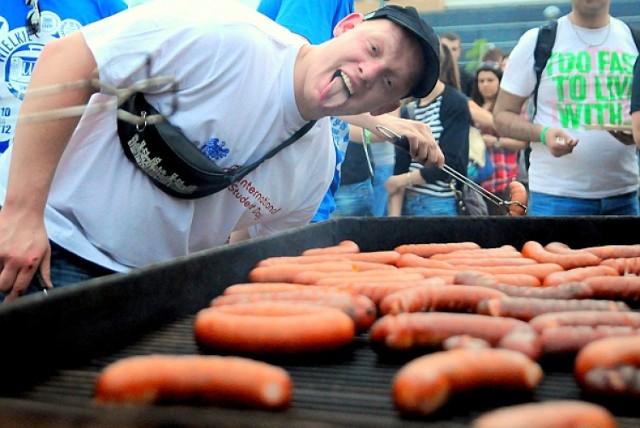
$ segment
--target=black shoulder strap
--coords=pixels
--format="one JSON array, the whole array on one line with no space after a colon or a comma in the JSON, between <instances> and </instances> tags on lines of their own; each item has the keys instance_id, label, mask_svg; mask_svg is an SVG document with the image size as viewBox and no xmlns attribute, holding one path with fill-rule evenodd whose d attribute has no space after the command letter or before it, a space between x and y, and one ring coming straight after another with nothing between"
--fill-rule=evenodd
<instances>
[{"instance_id":1,"label":"black shoulder strap","mask_svg":"<svg viewBox=\"0 0 640 428\"><path fill-rule=\"evenodd\" d=\"M533 94L533 113L530 119L532 121L537 111L537 105L538 91L541 79L542 73L550 57L555 40L557 28L557 21L549 21L540 27L534 52L534 70L536 77L536 82Z\"/></svg>"},{"instance_id":2,"label":"black shoulder strap","mask_svg":"<svg viewBox=\"0 0 640 428\"><path fill-rule=\"evenodd\" d=\"M625 22L625 23L629 28L631 32L633 39L638 50L639 52L640 50L640 29L629 24Z\"/></svg>"}]
</instances>

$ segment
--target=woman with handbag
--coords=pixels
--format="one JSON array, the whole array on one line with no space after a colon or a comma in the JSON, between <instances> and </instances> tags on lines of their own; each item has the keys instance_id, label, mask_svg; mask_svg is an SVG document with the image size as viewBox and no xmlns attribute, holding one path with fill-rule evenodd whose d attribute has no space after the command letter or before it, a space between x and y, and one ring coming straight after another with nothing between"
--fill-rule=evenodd
<instances>
[{"instance_id":1,"label":"woman with handbag","mask_svg":"<svg viewBox=\"0 0 640 428\"><path fill-rule=\"evenodd\" d=\"M468 98L453 85L443 83L449 80L448 71L457 69L448 48L441 44L441 58L440 77L431 93L425 97L411 101L399 111L402 117L421 121L429 126L445 157L447 165L466 177L469 157L469 128L471 121ZM459 188L457 182L444 171L437 168L426 168L412 160L406 152L396 149L396 162L393 176L388 179L385 186L389 195L389 216L411 215L416 216L458 216L457 197Z\"/></svg>"},{"instance_id":2,"label":"woman with handbag","mask_svg":"<svg viewBox=\"0 0 640 428\"><path fill-rule=\"evenodd\" d=\"M487 147L487 163L493 164L493 174L481 181L480 185L503 200L511 200L508 188L509 182L516 180L518 173L518 152L526 147L528 143L510 138L501 137L494 130L490 130L480 127L483 139ZM497 63L487 62L480 65L476 71L472 97L474 101L488 111L493 111L493 107L498 94L502 71ZM493 204L487 204L489 215L507 215L505 208Z\"/></svg>"}]
</instances>

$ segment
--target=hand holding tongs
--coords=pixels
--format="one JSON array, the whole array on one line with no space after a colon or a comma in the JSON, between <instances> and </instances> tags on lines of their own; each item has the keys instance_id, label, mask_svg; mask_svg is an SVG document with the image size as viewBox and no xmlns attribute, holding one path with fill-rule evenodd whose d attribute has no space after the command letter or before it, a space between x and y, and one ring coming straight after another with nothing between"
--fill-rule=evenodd
<instances>
[{"instance_id":1,"label":"hand holding tongs","mask_svg":"<svg viewBox=\"0 0 640 428\"><path fill-rule=\"evenodd\" d=\"M442 170L463 184L468 186L483 197L496 205L500 207L508 207L511 205L516 205L523 209L526 214L527 206L517 201L505 201L482 187L462 174L461 174L446 164L443 164ZM392 142L397 147L409 153L410 153L410 145L407 137L399 134L392 130L382 125L377 125L376 129Z\"/></svg>"}]
</instances>

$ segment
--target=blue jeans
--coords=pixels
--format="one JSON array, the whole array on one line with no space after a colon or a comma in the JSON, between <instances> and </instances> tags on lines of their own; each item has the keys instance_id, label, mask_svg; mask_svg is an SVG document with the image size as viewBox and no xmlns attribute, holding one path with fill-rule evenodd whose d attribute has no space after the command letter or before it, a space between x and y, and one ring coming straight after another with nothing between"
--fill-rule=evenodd
<instances>
[{"instance_id":1,"label":"blue jeans","mask_svg":"<svg viewBox=\"0 0 640 428\"><path fill-rule=\"evenodd\" d=\"M388 195L384 186L387 179L393 175L394 165L390 164L391 165L378 165L374 167L373 190L373 216L386 216L388 213Z\"/></svg>"},{"instance_id":2,"label":"blue jeans","mask_svg":"<svg viewBox=\"0 0 640 428\"><path fill-rule=\"evenodd\" d=\"M336 209L333 214L333 217L358 216L372 216L373 208L373 188L371 180L368 179L361 182L350 184L342 184L335 195Z\"/></svg>"},{"instance_id":3,"label":"blue jeans","mask_svg":"<svg viewBox=\"0 0 640 428\"><path fill-rule=\"evenodd\" d=\"M637 191L621 195L599 199L586 199L556 196L535 192L530 192L527 215L534 216L585 216L608 215L631 215L636 216L640 214L640 208Z\"/></svg>"},{"instance_id":4,"label":"blue jeans","mask_svg":"<svg viewBox=\"0 0 640 428\"><path fill-rule=\"evenodd\" d=\"M403 215L410 216L458 216L456 205L455 197L444 197L434 196L408 190L405 192L405 198L403 206Z\"/></svg>"},{"instance_id":5,"label":"blue jeans","mask_svg":"<svg viewBox=\"0 0 640 428\"><path fill-rule=\"evenodd\" d=\"M56 244L50 241L51 249L51 279L55 288L61 287L114 273L115 272L81 258ZM38 280L34 277L24 294L30 294L42 291L38 284ZM4 301L4 294L0 292L0 302Z\"/></svg>"}]
</instances>

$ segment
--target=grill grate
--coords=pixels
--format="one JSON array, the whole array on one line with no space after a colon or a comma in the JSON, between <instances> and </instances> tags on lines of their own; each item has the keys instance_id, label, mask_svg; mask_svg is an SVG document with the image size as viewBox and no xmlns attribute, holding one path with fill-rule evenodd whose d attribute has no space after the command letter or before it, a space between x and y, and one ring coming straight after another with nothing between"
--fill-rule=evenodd
<instances>
[{"instance_id":1,"label":"grill grate","mask_svg":"<svg viewBox=\"0 0 640 428\"><path fill-rule=\"evenodd\" d=\"M352 349L336 354L293 359L294 357L266 360L284 367L290 374L294 383L294 393L292 407L282 415L313 421L324 422L333 426L344 424L350 426L423 426L426 420L402 418L394 410L389 391L393 376L402 363L411 357L393 360L382 359L368 346L366 337L358 337ZM92 409L98 412L100 408L92 403L94 383L101 369L110 363L129 356L155 353L174 354L203 353L194 341L192 329L194 316L189 316L143 336L133 343L112 353L93 358L83 366L61 369L44 381L13 397L36 403L59 406L69 409ZM427 419L431 426L445 428L466 428L471 420L483 412L499 406L535 400L540 401L552 399L580 399L580 391L574 381L568 364L550 362L545 378L533 395L501 391L478 391L454 397L448 405ZM624 409L633 408L622 406L619 421L620 428L638 427L638 419L624 417ZM250 418L269 419L273 413L250 412ZM163 405L158 407L169 408L179 412L180 406Z\"/></svg>"}]
</instances>

